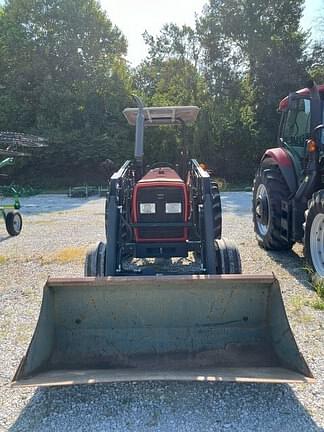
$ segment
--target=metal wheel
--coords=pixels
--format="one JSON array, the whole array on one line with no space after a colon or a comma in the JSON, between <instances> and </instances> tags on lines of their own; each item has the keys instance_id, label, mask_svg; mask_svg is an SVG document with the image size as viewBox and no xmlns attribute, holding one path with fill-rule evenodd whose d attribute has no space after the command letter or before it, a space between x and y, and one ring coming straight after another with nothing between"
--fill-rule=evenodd
<instances>
[{"instance_id":1,"label":"metal wheel","mask_svg":"<svg viewBox=\"0 0 324 432\"><path fill-rule=\"evenodd\" d=\"M314 219L312 224L310 236L310 250L313 264L317 273L320 277L324 277L324 214L317 214Z\"/></svg>"},{"instance_id":2,"label":"metal wheel","mask_svg":"<svg viewBox=\"0 0 324 432\"><path fill-rule=\"evenodd\" d=\"M16 236L20 234L22 227L22 217L20 213L16 211L12 212L8 212L5 219L6 227L8 234L12 236Z\"/></svg>"},{"instance_id":3,"label":"metal wheel","mask_svg":"<svg viewBox=\"0 0 324 432\"><path fill-rule=\"evenodd\" d=\"M256 193L256 201L255 208L256 222L259 232L262 236L266 235L269 229L269 199L267 191L265 185L261 183L258 187Z\"/></svg>"},{"instance_id":4,"label":"metal wheel","mask_svg":"<svg viewBox=\"0 0 324 432\"><path fill-rule=\"evenodd\" d=\"M304 251L305 257L308 263L316 273L316 276L320 278L324 278L324 191L321 190L313 194L312 198L309 202L308 209L305 213L304 236Z\"/></svg>"}]
</instances>

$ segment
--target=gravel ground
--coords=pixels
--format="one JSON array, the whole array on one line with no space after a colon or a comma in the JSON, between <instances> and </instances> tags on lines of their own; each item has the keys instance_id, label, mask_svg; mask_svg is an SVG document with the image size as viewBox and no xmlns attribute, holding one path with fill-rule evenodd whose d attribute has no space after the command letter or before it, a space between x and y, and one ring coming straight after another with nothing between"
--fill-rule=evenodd
<instances>
[{"instance_id":1,"label":"gravel ground","mask_svg":"<svg viewBox=\"0 0 324 432\"><path fill-rule=\"evenodd\" d=\"M97 431L196 431L294 431L324 431L324 350L323 313L314 309L310 304L316 297L303 270L302 249L299 244L289 253L268 253L256 246L250 213L251 193L240 193L226 193L222 195L224 215L224 235L236 241L241 251L244 273L268 273L273 271L279 278L287 311L297 342L317 380L313 385L290 385L175 382L130 383L85 386L59 387L44 389L10 389L9 383L27 347L35 327L40 305L42 289L47 276L83 276L83 261L76 256L72 257L70 262L60 262L60 253L71 246L82 255L84 248L104 238L104 199L72 199L58 195L39 196L22 199L24 226L21 235L13 239L7 236L4 226L0 224L0 295L1 299L0 326L0 431Z\"/></svg>"}]
</instances>

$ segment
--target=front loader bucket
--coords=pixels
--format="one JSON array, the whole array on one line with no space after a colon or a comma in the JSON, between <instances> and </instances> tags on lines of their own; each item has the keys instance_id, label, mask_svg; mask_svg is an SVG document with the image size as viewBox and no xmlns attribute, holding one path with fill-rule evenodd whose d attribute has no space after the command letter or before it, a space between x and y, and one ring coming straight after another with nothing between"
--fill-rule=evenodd
<instances>
[{"instance_id":1,"label":"front loader bucket","mask_svg":"<svg viewBox=\"0 0 324 432\"><path fill-rule=\"evenodd\" d=\"M313 377L296 344L287 319L278 282L273 276L226 275L222 276L189 276L122 277L69 279L49 279L45 286L38 324L28 350L19 367L13 380L13 385L42 386L105 382L155 380L233 381L240 382L313 382Z\"/></svg>"}]
</instances>

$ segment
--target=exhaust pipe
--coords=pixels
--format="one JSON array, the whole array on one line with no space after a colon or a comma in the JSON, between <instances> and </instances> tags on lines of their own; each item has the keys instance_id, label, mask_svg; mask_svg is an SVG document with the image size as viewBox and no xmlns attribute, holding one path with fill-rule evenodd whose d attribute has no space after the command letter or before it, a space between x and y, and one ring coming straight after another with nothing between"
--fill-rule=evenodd
<instances>
[{"instance_id":1,"label":"exhaust pipe","mask_svg":"<svg viewBox=\"0 0 324 432\"><path fill-rule=\"evenodd\" d=\"M143 176L144 172L143 167L144 145L143 143L144 139L144 107L143 103L141 99L135 95L133 97L137 104L138 108L136 119L135 147L135 152L134 152L136 167L136 180L138 180Z\"/></svg>"}]
</instances>

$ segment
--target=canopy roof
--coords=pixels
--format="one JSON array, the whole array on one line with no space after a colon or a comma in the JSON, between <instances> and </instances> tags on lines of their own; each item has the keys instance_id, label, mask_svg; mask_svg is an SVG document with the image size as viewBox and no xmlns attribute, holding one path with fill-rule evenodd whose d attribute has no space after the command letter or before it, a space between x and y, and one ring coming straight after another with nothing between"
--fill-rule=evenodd
<instances>
[{"instance_id":1,"label":"canopy roof","mask_svg":"<svg viewBox=\"0 0 324 432\"><path fill-rule=\"evenodd\" d=\"M163 125L172 124L191 123L196 121L199 112L199 108L196 106L171 106L169 107L144 107L144 125L147 126ZM138 108L125 108L123 113L127 120L130 125L136 125L136 117L138 112Z\"/></svg>"}]
</instances>

